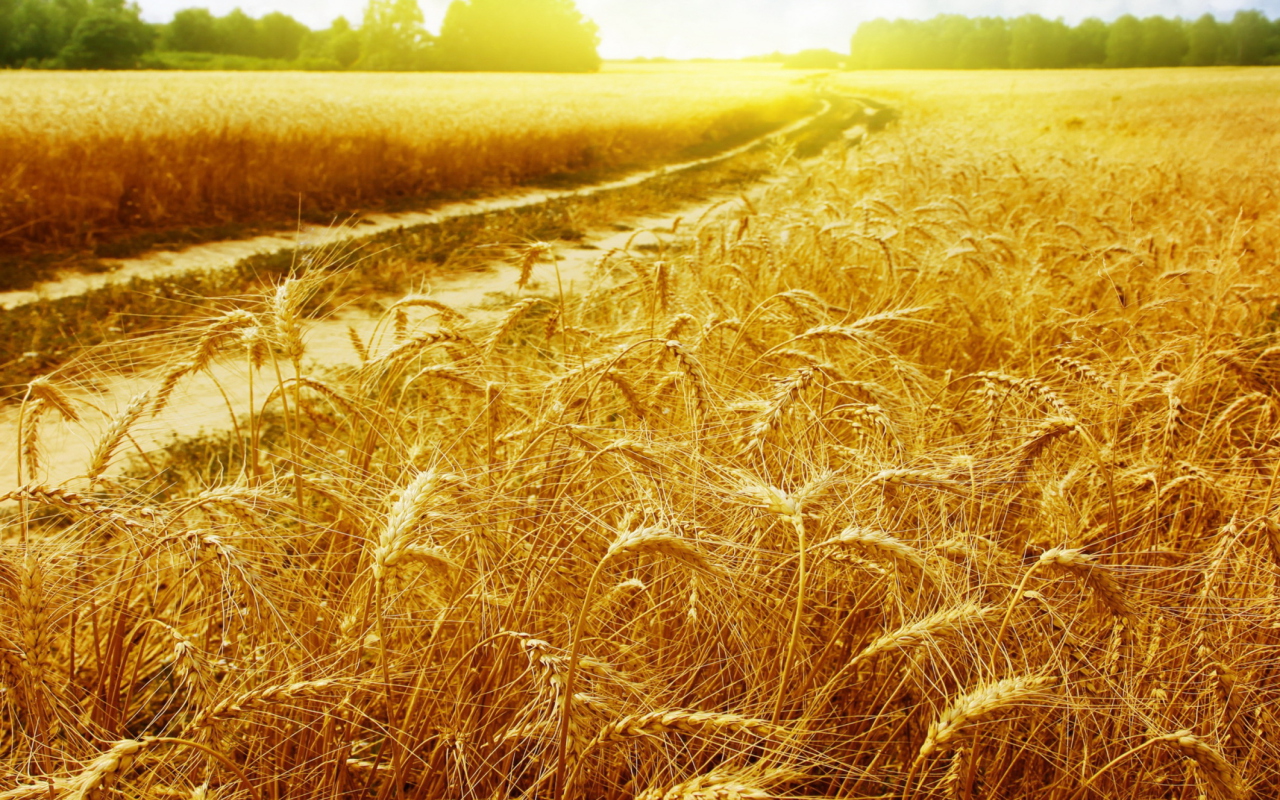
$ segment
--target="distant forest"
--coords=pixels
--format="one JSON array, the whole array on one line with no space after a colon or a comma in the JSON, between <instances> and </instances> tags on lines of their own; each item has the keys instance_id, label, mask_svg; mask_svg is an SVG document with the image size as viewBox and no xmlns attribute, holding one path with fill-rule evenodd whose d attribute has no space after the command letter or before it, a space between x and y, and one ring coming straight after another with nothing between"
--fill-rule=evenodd
<instances>
[{"instance_id":1,"label":"distant forest","mask_svg":"<svg viewBox=\"0 0 1280 800\"><path fill-rule=\"evenodd\" d=\"M437 36L426 31L418 0L370 0L358 28L339 16L328 29L314 30L284 13L270 13L255 19L238 9L218 18L204 8L181 9L167 25L143 22L138 6L121 0L0 0L0 67L95 69L149 68L154 69L471 70L561 72L582 72L599 70L597 26L579 12L573 0L453 0Z\"/></svg>"},{"instance_id":2,"label":"distant forest","mask_svg":"<svg viewBox=\"0 0 1280 800\"><path fill-rule=\"evenodd\" d=\"M219 18L203 7L180 10L168 24L143 22L138 6L125 0L0 0L0 67L95 69L183 69L440 70L582 72L600 69L598 28L569 0L452 0L438 35L426 31L418 0L370 0L358 25L339 16L327 29L313 30L285 13L273 12L256 19L237 9ZM1123 16L1110 23L1092 17L1075 26L1031 14L1012 19L945 15L922 21L878 19L858 26L848 58L827 50L761 57L797 68L906 69L1019 69L1089 67L1140 67L1280 64L1280 19L1272 21L1261 11L1240 11L1228 22L1207 14L1193 21L1176 18Z\"/></svg>"},{"instance_id":3,"label":"distant forest","mask_svg":"<svg viewBox=\"0 0 1280 800\"><path fill-rule=\"evenodd\" d=\"M926 21L881 19L861 24L853 37L849 65L853 69L1021 69L1104 67L1110 68L1280 64L1280 20L1271 21L1260 11L1239 11L1230 22L1220 22L1208 13L1193 21L1176 18L1123 16L1110 23L1091 17L1074 26L1030 14L1012 19L942 15Z\"/></svg>"}]
</instances>

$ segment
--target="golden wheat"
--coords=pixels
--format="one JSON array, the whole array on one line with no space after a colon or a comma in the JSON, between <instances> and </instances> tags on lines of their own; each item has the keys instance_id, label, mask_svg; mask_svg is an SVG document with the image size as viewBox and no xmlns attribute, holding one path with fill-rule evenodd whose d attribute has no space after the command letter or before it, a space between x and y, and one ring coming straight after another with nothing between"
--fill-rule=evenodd
<instances>
[{"instance_id":1,"label":"golden wheat","mask_svg":"<svg viewBox=\"0 0 1280 800\"><path fill-rule=\"evenodd\" d=\"M456 74L309 75L301 73L154 73L14 74L0 91L0 184L13 187L0 202L0 246L86 246L105 236L144 229L269 221L286 225L295 220L300 202L307 213L340 214L384 200L510 185L548 174L617 167L669 156L694 144L781 123L799 114L808 101L787 74L756 68L619 67L591 76L495 76Z\"/></svg>"},{"instance_id":2,"label":"golden wheat","mask_svg":"<svg viewBox=\"0 0 1280 800\"><path fill-rule=\"evenodd\" d=\"M126 460L123 443L144 424L124 412L106 420L76 480L97 479L83 493L22 478L1 494L7 531L0 566L0 741L7 799L110 790L131 796L337 796L602 798L1038 797L1276 797L1279 791L1275 666L1279 415L1274 410L1280 225L1272 213L1280 172L1277 79L1263 70L977 75L839 74L902 109L901 124L811 162L786 158L779 179L663 238L659 250L603 254L585 295L505 281L485 308L375 296L386 316L347 343L345 323L316 320L295 284L239 302L244 314L209 313L155 374L152 399L203 380L210 365L266 386L248 399L228 391L237 414L224 431ZM51 392L34 387L26 404L45 465L68 427ZM54 377L81 418L93 401ZM333 328L344 360L328 359L316 344Z\"/></svg>"}]
</instances>

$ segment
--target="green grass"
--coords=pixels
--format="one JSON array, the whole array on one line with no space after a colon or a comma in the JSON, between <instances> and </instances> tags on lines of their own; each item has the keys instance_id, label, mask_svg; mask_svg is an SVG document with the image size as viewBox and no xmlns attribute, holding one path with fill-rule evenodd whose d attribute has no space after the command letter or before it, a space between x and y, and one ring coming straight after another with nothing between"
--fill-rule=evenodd
<instances>
[{"instance_id":1,"label":"green grass","mask_svg":"<svg viewBox=\"0 0 1280 800\"><path fill-rule=\"evenodd\" d=\"M341 65L335 60L323 58L301 58L292 60L260 58L240 55L162 51L157 51L143 55L142 68L150 69L233 71L343 71Z\"/></svg>"}]
</instances>

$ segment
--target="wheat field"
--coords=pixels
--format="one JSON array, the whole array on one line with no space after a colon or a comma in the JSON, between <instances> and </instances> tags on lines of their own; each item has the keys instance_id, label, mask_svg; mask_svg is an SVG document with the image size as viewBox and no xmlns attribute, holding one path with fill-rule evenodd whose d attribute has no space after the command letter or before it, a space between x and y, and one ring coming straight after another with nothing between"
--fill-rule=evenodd
<instances>
[{"instance_id":1,"label":"wheat field","mask_svg":"<svg viewBox=\"0 0 1280 800\"><path fill-rule=\"evenodd\" d=\"M139 232L241 223L289 225L303 215L339 214L402 199L501 188L544 176L653 163L691 147L708 145L793 120L811 101L809 90L795 75L758 67L695 68L617 65L598 75L406 74L11 72L0 77L0 250L91 247L105 239Z\"/></svg>"},{"instance_id":2,"label":"wheat field","mask_svg":"<svg viewBox=\"0 0 1280 800\"><path fill-rule=\"evenodd\" d=\"M1192 70L1107 75L852 75L840 80L900 108L902 122L860 147L783 165L769 189L684 224L685 239L660 253L602 252L592 285L575 294L510 285L493 318L466 314L417 295L391 305L374 335L351 335L359 367L326 367L308 357L308 311L334 272L302 272L251 307L214 316L178 337L152 391L114 410L69 401L55 376L30 385L1 575L5 781L0 798L592 798L662 800L797 798L1241 799L1278 796L1280 368L1275 192L1280 180L1274 72ZM240 363L257 392L227 433L124 464L131 432L212 361ZM41 432L104 413L113 419L74 485L41 483ZM523 263L547 270L554 258L535 245Z\"/></svg>"}]
</instances>

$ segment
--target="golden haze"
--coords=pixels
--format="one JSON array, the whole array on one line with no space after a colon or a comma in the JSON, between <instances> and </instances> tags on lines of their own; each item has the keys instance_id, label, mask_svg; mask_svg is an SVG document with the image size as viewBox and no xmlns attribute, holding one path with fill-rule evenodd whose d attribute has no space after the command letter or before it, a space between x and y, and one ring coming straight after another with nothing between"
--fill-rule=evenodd
<instances>
[{"instance_id":1,"label":"golden haze","mask_svg":"<svg viewBox=\"0 0 1280 800\"><path fill-rule=\"evenodd\" d=\"M861 147L783 166L778 184L688 226L689 238L661 253L602 253L595 283L577 295L511 286L495 318L468 317L414 298L390 309L377 337L354 341L364 366L329 370L307 358L303 307L325 276L303 275L244 311L213 318L174 352L152 395L121 411L75 494L37 485L7 496L27 503L8 533L31 544L4 559L5 772L44 776L0 797L86 796L111 786L137 797L403 797L784 798L1265 798L1280 795L1277 765L1280 550L1280 367L1275 186L1280 186L1279 76L1269 71L1190 70L1118 73L840 76L848 89L893 100L903 121ZM261 388L234 436L213 440L179 473L216 476L165 489L140 461L128 477L100 469L163 395L212 358L242 362ZM36 385L26 406L53 425L63 411L54 386Z\"/></svg>"}]
</instances>

